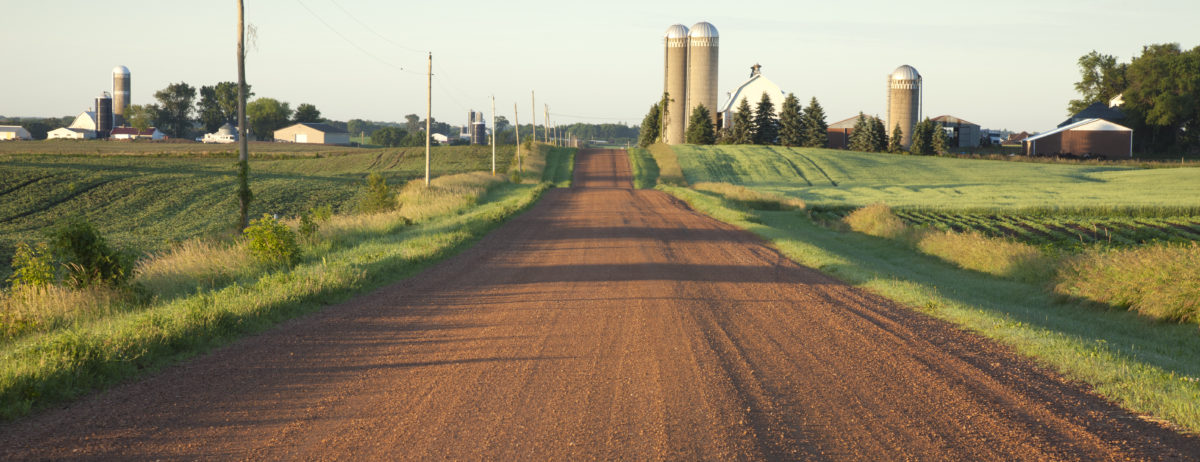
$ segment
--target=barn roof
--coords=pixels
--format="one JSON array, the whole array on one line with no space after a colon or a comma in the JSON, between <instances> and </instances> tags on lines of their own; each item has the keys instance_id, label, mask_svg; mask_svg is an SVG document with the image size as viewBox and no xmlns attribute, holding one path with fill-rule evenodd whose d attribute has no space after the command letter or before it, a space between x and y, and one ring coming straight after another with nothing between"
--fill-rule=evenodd
<instances>
[{"instance_id":1,"label":"barn roof","mask_svg":"<svg viewBox=\"0 0 1200 462\"><path fill-rule=\"evenodd\" d=\"M296 125L301 125L326 133L348 133L347 131L333 126L328 124L322 123L300 123Z\"/></svg>"},{"instance_id":2,"label":"barn roof","mask_svg":"<svg viewBox=\"0 0 1200 462\"><path fill-rule=\"evenodd\" d=\"M857 122L859 116L856 115L851 117L828 125L827 128L830 129L853 129Z\"/></svg>"},{"instance_id":3,"label":"barn roof","mask_svg":"<svg viewBox=\"0 0 1200 462\"><path fill-rule=\"evenodd\" d=\"M1079 121L1072 124L1060 127L1054 130L1025 138L1024 141L1030 142L1045 138L1056 134L1068 131L1111 131L1132 132L1133 130L1129 128L1103 119L1094 118Z\"/></svg>"},{"instance_id":4,"label":"barn roof","mask_svg":"<svg viewBox=\"0 0 1200 462\"><path fill-rule=\"evenodd\" d=\"M1102 102L1096 102L1086 108L1058 125L1058 127L1064 127L1083 120L1092 119L1101 119L1113 122L1124 120L1125 118L1123 111L1118 108L1109 106Z\"/></svg>"},{"instance_id":5,"label":"barn roof","mask_svg":"<svg viewBox=\"0 0 1200 462\"><path fill-rule=\"evenodd\" d=\"M937 122L945 124L954 125L969 125L978 126L978 124L973 123L957 117L949 115L943 115L930 119L934 122Z\"/></svg>"}]
</instances>

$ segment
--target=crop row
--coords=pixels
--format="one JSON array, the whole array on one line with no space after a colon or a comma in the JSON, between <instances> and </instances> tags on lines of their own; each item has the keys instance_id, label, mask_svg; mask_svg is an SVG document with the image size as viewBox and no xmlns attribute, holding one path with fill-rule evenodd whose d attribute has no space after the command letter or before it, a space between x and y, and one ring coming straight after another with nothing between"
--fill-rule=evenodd
<instances>
[{"instance_id":1,"label":"crop row","mask_svg":"<svg viewBox=\"0 0 1200 462\"><path fill-rule=\"evenodd\" d=\"M1200 241L1200 217L1137 218L1117 217L1060 217L1014 214L983 214L909 211L899 210L896 214L908 224L916 226L927 226L945 230L979 232L989 236L1006 237L1031 244L1064 248L1072 248L1096 244L1123 247L1135 246L1156 242L1177 242Z\"/></svg>"}]
</instances>

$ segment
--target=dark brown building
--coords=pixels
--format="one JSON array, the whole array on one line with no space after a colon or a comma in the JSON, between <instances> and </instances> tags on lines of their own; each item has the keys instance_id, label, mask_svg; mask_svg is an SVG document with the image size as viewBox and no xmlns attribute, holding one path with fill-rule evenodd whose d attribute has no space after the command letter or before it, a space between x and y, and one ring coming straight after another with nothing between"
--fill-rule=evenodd
<instances>
[{"instance_id":1,"label":"dark brown building","mask_svg":"<svg viewBox=\"0 0 1200 462\"><path fill-rule=\"evenodd\" d=\"M828 147L832 149L847 149L849 144L849 136L853 133L858 117L857 115L850 118L831 124L827 128Z\"/></svg>"},{"instance_id":2,"label":"dark brown building","mask_svg":"<svg viewBox=\"0 0 1200 462\"><path fill-rule=\"evenodd\" d=\"M1132 157L1132 130L1128 128L1103 119L1093 118L1083 120L1064 126L1052 131L1028 137L1023 142L1026 155L1058 155L1065 154L1079 156L1093 155L1109 158Z\"/></svg>"}]
</instances>

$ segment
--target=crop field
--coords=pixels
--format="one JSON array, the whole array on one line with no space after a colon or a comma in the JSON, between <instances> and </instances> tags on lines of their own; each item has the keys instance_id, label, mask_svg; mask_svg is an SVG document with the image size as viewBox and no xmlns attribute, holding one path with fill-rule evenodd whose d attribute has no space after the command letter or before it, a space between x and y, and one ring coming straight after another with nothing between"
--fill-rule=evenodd
<instances>
[{"instance_id":1,"label":"crop field","mask_svg":"<svg viewBox=\"0 0 1200 462\"><path fill-rule=\"evenodd\" d=\"M673 146L688 183L727 182L797 197L816 208L856 207L878 202L886 203L894 208L948 211L1064 212L1093 215L1175 216L1200 215L1200 168L1140 168L1118 165L1037 163L913 156L823 149L764 146L683 146Z\"/></svg>"},{"instance_id":2,"label":"crop field","mask_svg":"<svg viewBox=\"0 0 1200 462\"><path fill-rule=\"evenodd\" d=\"M236 157L238 144L210 144L187 142L111 141L85 140L43 140L35 141L0 143L0 154L116 155L171 156L189 156ZM253 156L308 156L342 154L367 152L371 149L351 147L253 141L248 144Z\"/></svg>"},{"instance_id":3,"label":"crop field","mask_svg":"<svg viewBox=\"0 0 1200 462\"><path fill-rule=\"evenodd\" d=\"M114 146L150 146L168 151L150 157L143 152L87 154L93 143L63 143L77 147L76 152L47 154L0 154L0 280L10 271L8 263L17 242L41 240L45 230L63 218L75 215L84 216L115 244L142 252L156 251L183 239L231 232L237 217L235 162L234 156L207 156L191 150L204 145L96 142L101 150ZM253 146L287 147L281 151L255 152L250 165L253 199L250 217L268 213L291 217L311 207L330 205L336 212L349 209L368 172L380 172L394 185L424 175L424 148L410 148L365 150L320 146L305 151L292 144L266 143ZM434 147L431 168L433 176L470 171L485 171L491 168L490 147ZM512 147L499 148L497 164L502 169L511 164ZM41 142L5 144L9 146L42 146Z\"/></svg>"}]
</instances>

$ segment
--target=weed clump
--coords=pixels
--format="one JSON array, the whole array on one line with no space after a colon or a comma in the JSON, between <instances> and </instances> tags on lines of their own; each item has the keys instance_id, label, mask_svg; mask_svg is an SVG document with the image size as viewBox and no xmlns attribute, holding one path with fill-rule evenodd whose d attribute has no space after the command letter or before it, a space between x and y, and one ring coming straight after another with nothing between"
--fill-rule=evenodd
<instances>
[{"instance_id":1,"label":"weed clump","mask_svg":"<svg viewBox=\"0 0 1200 462\"><path fill-rule=\"evenodd\" d=\"M64 269L64 280L72 287L80 288L100 284L119 286L128 280L135 258L131 253L113 248L92 224L80 217L69 219L50 232L50 247Z\"/></svg>"},{"instance_id":2,"label":"weed clump","mask_svg":"<svg viewBox=\"0 0 1200 462\"><path fill-rule=\"evenodd\" d=\"M249 252L261 263L283 265L289 266L295 263L299 255L299 247L296 241L296 235L288 226L269 215L265 213L262 218L253 220L243 232L248 239Z\"/></svg>"},{"instance_id":3,"label":"weed clump","mask_svg":"<svg viewBox=\"0 0 1200 462\"><path fill-rule=\"evenodd\" d=\"M18 244L12 261L13 273L7 280L13 287L21 287L42 288L53 284L55 280L55 272L53 266L53 258L47 244L39 243L33 246L23 242Z\"/></svg>"},{"instance_id":4,"label":"weed clump","mask_svg":"<svg viewBox=\"0 0 1200 462\"><path fill-rule=\"evenodd\" d=\"M358 204L357 210L361 213L377 213L391 211L397 208L398 205L396 195L388 184L383 176L375 172L371 172L367 177L366 187L362 194Z\"/></svg>"}]
</instances>

